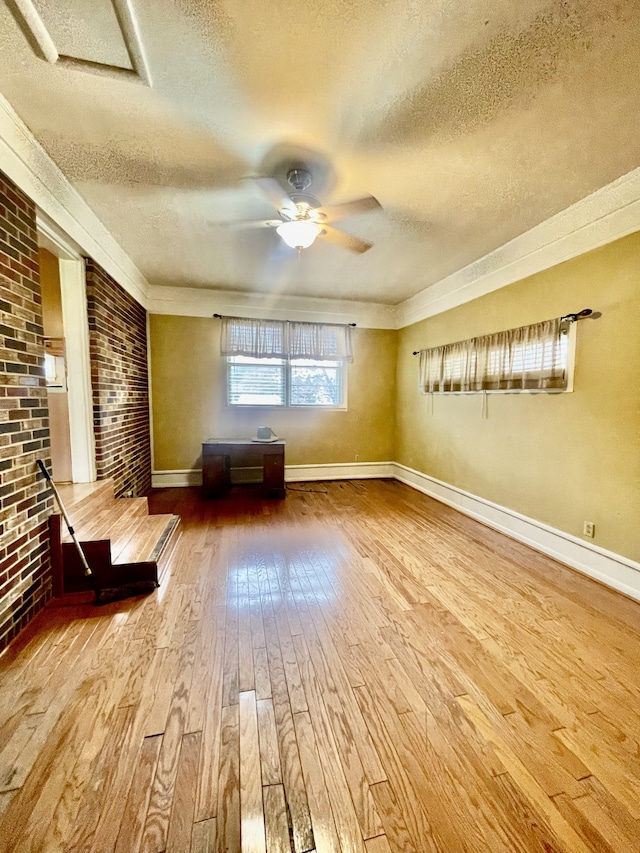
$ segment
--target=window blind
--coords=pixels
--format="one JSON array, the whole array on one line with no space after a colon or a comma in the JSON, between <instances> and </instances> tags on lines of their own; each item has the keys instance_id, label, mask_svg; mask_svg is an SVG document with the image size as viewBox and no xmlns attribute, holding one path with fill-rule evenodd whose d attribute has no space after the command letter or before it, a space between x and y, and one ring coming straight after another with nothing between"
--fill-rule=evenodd
<instances>
[{"instance_id":1,"label":"window blind","mask_svg":"<svg viewBox=\"0 0 640 853\"><path fill-rule=\"evenodd\" d=\"M255 360L248 357L236 357L229 360L228 367L227 382L228 404L233 405L259 405L282 406L286 405L286 386L285 361L278 359L265 359L256 364Z\"/></svg>"}]
</instances>

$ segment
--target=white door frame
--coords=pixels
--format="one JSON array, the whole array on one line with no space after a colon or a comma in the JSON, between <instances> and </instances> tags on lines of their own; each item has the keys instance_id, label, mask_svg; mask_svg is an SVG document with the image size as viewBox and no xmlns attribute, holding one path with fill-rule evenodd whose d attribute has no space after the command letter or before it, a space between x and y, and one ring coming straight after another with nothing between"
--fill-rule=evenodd
<instances>
[{"instance_id":1,"label":"white door frame","mask_svg":"<svg viewBox=\"0 0 640 853\"><path fill-rule=\"evenodd\" d=\"M92 482L96 480L95 441L93 422L93 402L91 380L85 263L78 246L38 209L36 218L37 222L39 244L57 256L59 261L61 295L66 357L72 476L73 483Z\"/></svg>"}]
</instances>

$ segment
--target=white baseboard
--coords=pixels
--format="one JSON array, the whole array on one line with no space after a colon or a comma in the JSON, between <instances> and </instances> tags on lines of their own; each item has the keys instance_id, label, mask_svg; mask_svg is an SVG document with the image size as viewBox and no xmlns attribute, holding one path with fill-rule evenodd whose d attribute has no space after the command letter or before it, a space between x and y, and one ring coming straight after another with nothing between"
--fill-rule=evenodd
<instances>
[{"instance_id":1,"label":"white baseboard","mask_svg":"<svg viewBox=\"0 0 640 853\"><path fill-rule=\"evenodd\" d=\"M393 478L537 550L630 597L640 601L640 564L519 513L400 464L391 462L318 464L285 466L285 482L350 479ZM152 484L154 488L194 486L202 485L201 469L183 469L185 470L153 471Z\"/></svg>"},{"instance_id":2,"label":"white baseboard","mask_svg":"<svg viewBox=\"0 0 640 853\"><path fill-rule=\"evenodd\" d=\"M170 470L152 471L152 488L158 488L185 487L202 485L202 473L201 469L177 469L175 470Z\"/></svg>"},{"instance_id":3,"label":"white baseboard","mask_svg":"<svg viewBox=\"0 0 640 853\"><path fill-rule=\"evenodd\" d=\"M394 478L451 507L577 570L586 575L635 599L640 601L640 564L528 517L395 462Z\"/></svg>"},{"instance_id":4,"label":"white baseboard","mask_svg":"<svg viewBox=\"0 0 640 853\"><path fill-rule=\"evenodd\" d=\"M285 482L296 482L343 479L394 478L394 462L371 462L357 463L347 463L304 465L285 465ZM160 488L196 486L202 485L202 473L200 469L180 469L174 470L152 471L152 488Z\"/></svg>"},{"instance_id":5,"label":"white baseboard","mask_svg":"<svg viewBox=\"0 0 640 853\"><path fill-rule=\"evenodd\" d=\"M320 464L312 465L293 465L285 466L285 481L290 482L350 479L365 479L374 478L381 479L394 477L394 462L354 462L352 463Z\"/></svg>"}]
</instances>

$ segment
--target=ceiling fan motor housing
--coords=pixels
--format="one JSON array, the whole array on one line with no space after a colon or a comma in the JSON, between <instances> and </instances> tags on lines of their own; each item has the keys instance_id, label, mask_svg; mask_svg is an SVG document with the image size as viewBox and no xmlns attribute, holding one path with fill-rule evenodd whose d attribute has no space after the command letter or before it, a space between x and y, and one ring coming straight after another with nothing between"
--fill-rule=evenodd
<instances>
[{"instance_id":1,"label":"ceiling fan motor housing","mask_svg":"<svg viewBox=\"0 0 640 853\"><path fill-rule=\"evenodd\" d=\"M311 172L303 168L292 168L287 174L287 180L290 186L298 193L303 193L311 186L312 180Z\"/></svg>"},{"instance_id":2,"label":"ceiling fan motor housing","mask_svg":"<svg viewBox=\"0 0 640 853\"><path fill-rule=\"evenodd\" d=\"M288 194L290 198L296 206L298 213L294 218L304 219L309 218L310 212L321 206L320 202L317 198L306 191L311 185L312 181L312 175L307 169L301 168L291 168L287 174L287 181L291 189ZM281 215L286 219L292 218L290 210L279 210Z\"/></svg>"}]
</instances>

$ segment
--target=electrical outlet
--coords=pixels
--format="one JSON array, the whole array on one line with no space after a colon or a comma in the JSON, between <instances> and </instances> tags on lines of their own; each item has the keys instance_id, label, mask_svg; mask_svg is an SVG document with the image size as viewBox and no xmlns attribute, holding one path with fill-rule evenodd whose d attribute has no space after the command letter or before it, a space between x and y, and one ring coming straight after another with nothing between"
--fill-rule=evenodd
<instances>
[{"instance_id":1,"label":"electrical outlet","mask_svg":"<svg viewBox=\"0 0 640 853\"><path fill-rule=\"evenodd\" d=\"M359 461L359 453L358 455L356 452L354 461Z\"/></svg>"},{"instance_id":2,"label":"electrical outlet","mask_svg":"<svg viewBox=\"0 0 640 853\"><path fill-rule=\"evenodd\" d=\"M585 521L583 527L583 535L590 538L594 538L595 532L595 525L593 522Z\"/></svg>"}]
</instances>

